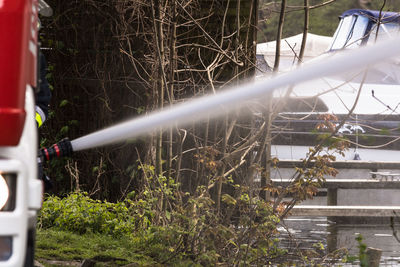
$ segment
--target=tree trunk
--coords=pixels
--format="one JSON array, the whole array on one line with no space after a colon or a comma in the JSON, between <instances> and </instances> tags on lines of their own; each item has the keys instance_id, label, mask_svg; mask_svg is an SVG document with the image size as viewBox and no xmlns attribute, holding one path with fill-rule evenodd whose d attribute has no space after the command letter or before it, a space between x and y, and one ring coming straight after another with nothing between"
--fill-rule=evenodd
<instances>
[{"instance_id":1,"label":"tree trunk","mask_svg":"<svg viewBox=\"0 0 400 267\"><path fill-rule=\"evenodd\" d=\"M298 64L301 64L304 56L304 53L306 46L307 37L309 25L309 0L304 0L304 23L302 41L301 46L298 58Z\"/></svg>"},{"instance_id":2,"label":"tree trunk","mask_svg":"<svg viewBox=\"0 0 400 267\"><path fill-rule=\"evenodd\" d=\"M169 95L169 99L170 105L173 105L174 99L174 87L175 77L174 73L176 68L176 58L175 54L176 42L176 0L172 0L170 6L171 4L171 17L170 34L169 57ZM169 129L168 136L169 140L168 141L168 148L167 169L167 177L168 179L172 177L172 170L173 148L173 128L172 125ZM178 155L178 157L180 156L182 155Z\"/></svg>"},{"instance_id":3,"label":"tree trunk","mask_svg":"<svg viewBox=\"0 0 400 267\"><path fill-rule=\"evenodd\" d=\"M286 2L288 0L282 0L278 27L276 42L276 49L274 66L273 68L274 72L277 72L279 70L280 56L280 48L282 36L284 21L285 16Z\"/></svg>"},{"instance_id":4,"label":"tree trunk","mask_svg":"<svg viewBox=\"0 0 400 267\"><path fill-rule=\"evenodd\" d=\"M159 0L154 0L152 3L152 7L154 30L155 34L156 46L157 53L159 61L159 65L157 73L157 82L159 86L159 91L158 108L161 109L163 108L164 96L164 87L166 76L165 78L164 63L164 59L165 55L164 50L162 17L161 12L162 6ZM157 176L162 175L163 171L162 170L162 141L163 143L162 128L157 134L156 139L156 159L155 168Z\"/></svg>"}]
</instances>

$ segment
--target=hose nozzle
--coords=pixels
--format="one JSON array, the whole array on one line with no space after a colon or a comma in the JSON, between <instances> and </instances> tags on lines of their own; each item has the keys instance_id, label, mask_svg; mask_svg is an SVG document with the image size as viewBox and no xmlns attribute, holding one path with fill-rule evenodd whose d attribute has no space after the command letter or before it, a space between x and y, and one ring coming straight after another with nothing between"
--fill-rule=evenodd
<instances>
[{"instance_id":1,"label":"hose nozzle","mask_svg":"<svg viewBox=\"0 0 400 267\"><path fill-rule=\"evenodd\" d=\"M66 138L48 148L43 148L39 150L39 156L42 160L43 161L48 161L54 158L59 158L72 155L73 153L73 149L70 140Z\"/></svg>"}]
</instances>

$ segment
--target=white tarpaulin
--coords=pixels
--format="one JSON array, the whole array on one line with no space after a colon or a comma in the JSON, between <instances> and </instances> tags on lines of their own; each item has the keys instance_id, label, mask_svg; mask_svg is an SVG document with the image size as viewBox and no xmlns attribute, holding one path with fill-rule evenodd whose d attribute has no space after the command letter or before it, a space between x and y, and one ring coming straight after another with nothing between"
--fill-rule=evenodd
<instances>
[{"instance_id":1,"label":"white tarpaulin","mask_svg":"<svg viewBox=\"0 0 400 267\"><path fill-rule=\"evenodd\" d=\"M280 70L284 70L292 67L293 63L297 63L297 57L300 51L303 35L304 34L299 34L294 36L286 38L281 40L281 49ZM332 41L332 37L323 36L309 33L307 35L306 49L305 50L303 61L304 62L322 54L328 50L330 46ZM257 44L256 55L262 55L269 66L272 67L274 66L276 47L276 41L269 42Z\"/></svg>"}]
</instances>

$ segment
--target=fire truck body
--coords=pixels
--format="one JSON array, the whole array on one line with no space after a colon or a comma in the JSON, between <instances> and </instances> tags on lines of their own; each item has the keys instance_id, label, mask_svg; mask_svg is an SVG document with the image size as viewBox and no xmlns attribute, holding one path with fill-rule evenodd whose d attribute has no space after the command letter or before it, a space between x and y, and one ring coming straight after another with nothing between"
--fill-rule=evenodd
<instances>
[{"instance_id":1,"label":"fire truck body","mask_svg":"<svg viewBox=\"0 0 400 267\"><path fill-rule=\"evenodd\" d=\"M37 85L37 37L38 5L37 0L0 0L0 34L1 38L0 45L0 266L33 266L33 241L36 217L36 213L40 208L43 194L42 183L37 176L37 128L35 120L35 104L34 89Z\"/></svg>"},{"instance_id":2,"label":"fire truck body","mask_svg":"<svg viewBox=\"0 0 400 267\"><path fill-rule=\"evenodd\" d=\"M17 145L21 136L25 116L24 105L25 92L27 83L36 88L36 84L37 30L37 19L38 13L36 0L2 0L0 3L0 34L1 38L0 45L0 83L1 87L0 94L0 125L8 127L2 127L0 134L0 146Z\"/></svg>"}]
</instances>

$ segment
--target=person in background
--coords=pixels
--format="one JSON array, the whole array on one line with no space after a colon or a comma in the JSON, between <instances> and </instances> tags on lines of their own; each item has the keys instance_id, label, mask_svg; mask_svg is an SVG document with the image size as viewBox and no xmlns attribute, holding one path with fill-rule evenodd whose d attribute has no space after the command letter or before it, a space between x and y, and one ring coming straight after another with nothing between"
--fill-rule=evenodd
<instances>
[{"instance_id":1,"label":"person in background","mask_svg":"<svg viewBox=\"0 0 400 267\"><path fill-rule=\"evenodd\" d=\"M35 117L38 128L41 127L48 117L49 111L49 106L51 98L51 92L49 84L46 77L47 73L47 64L46 59L43 53L39 49L38 58L38 88L36 88L35 103ZM42 180L44 185L44 191L47 192L53 188L53 184L49 177L44 173L43 168L43 163L39 156L38 159L38 178ZM47 3L42 0L39 0L39 14L42 16L48 17L52 16L53 12L51 8ZM39 18L38 25L39 31L41 27L41 23Z\"/></svg>"},{"instance_id":2,"label":"person in background","mask_svg":"<svg viewBox=\"0 0 400 267\"><path fill-rule=\"evenodd\" d=\"M43 123L44 123L48 116L49 109L49 105L51 98L51 93L49 84L46 78L47 72L47 63L44 54L39 50L38 57L39 65L39 72L38 81L39 87L36 92L36 120L38 127L41 127ZM38 5L39 11L39 15L46 17L50 17L53 15L53 11L51 7L43 0L39 0ZM39 18L38 25L38 29L41 30L41 23Z\"/></svg>"},{"instance_id":3,"label":"person in background","mask_svg":"<svg viewBox=\"0 0 400 267\"><path fill-rule=\"evenodd\" d=\"M49 109L49 105L51 98L51 92L50 87L46 78L47 70L46 72L47 66L47 65L45 57L43 53L39 52L40 67L39 78L39 87L36 94L36 109L35 107L36 114L35 118L37 123L37 127L41 127L47 118L48 117Z\"/></svg>"}]
</instances>

